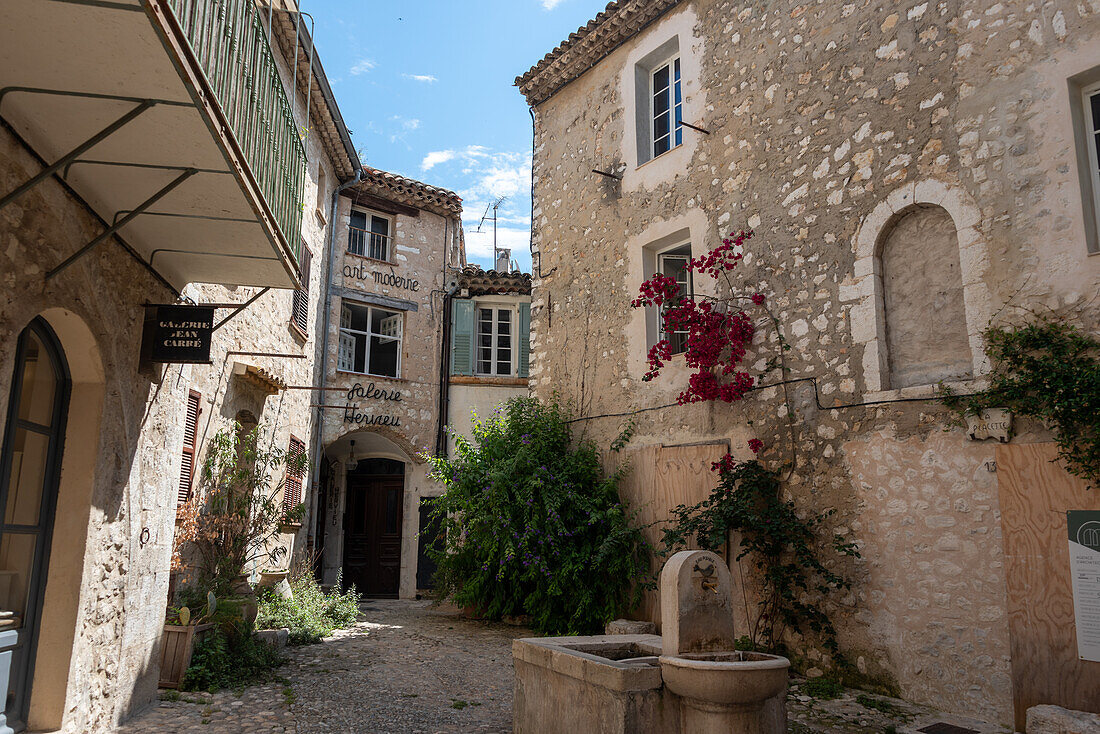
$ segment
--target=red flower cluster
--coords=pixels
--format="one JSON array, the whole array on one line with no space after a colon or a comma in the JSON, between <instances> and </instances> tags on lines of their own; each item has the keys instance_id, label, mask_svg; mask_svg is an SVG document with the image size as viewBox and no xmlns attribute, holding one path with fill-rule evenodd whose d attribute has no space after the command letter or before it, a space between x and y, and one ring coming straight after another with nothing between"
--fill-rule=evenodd
<instances>
[{"instance_id":1,"label":"red flower cluster","mask_svg":"<svg viewBox=\"0 0 1100 734\"><path fill-rule=\"evenodd\" d=\"M762 293L757 292L752 295L751 299L754 304L759 305L764 305L766 298Z\"/></svg>"},{"instance_id":2,"label":"red flower cluster","mask_svg":"<svg viewBox=\"0 0 1100 734\"><path fill-rule=\"evenodd\" d=\"M754 438L748 441L748 447L754 454L758 454L764 447L763 443L760 439Z\"/></svg>"},{"instance_id":3,"label":"red flower cluster","mask_svg":"<svg viewBox=\"0 0 1100 734\"><path fill-rule=\"evenodd\" d=\"M722 272L732 270L743 257L743 253L735 252L735 248L740 248L744 242L753 236L752 230L740 230L723 239L722 244L709 252L694 259L688 264L687 269L698 273L707 274L717 278Z\"/></svg>"},{"instance_id":4,"label":"red flower cluster","mask_svg":"<svg viewBox=\"0 0 1100 734\"><path fill-rule=\"evenodd\" d=\"M641 284L638 298L631 303L634 308L649 306L662 308L663 330L667 333L686 333L685 350L685 365L694 370L687 387L677 396L680 404L719 400L728 403L742 399L754 384L753 378L739 367L753 338L754 327L750 318L742 311L728 310L724 305L683 295L674 278L661 274L657 274ZM687 268L715 276L734 268L743 256L733 250L752 236L751 232L741 231L724 240L722 245L690 262ZM651 347L647 356L649 369L643 377L644 382L653 379L672 356L670 341L663 339Z\"/></svg>"},{"instance_id":5,"label":"red flower cluster","mask_svg":"<svg viewBox=\"0 0 1100 734\"><path fill-rule=\"evenodd\" d=\"M721 474L726 473L732 470L736 464L736 460L728 453L718 461L712 463L711 470Z\"/></svg>"}]
</instances>

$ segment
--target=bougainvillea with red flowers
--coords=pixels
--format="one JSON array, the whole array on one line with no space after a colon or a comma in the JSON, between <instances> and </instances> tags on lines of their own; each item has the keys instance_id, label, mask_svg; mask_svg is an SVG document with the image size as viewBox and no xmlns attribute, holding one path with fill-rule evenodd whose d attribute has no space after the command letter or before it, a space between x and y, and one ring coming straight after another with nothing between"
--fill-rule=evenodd
<instances>
[{"instance_id":1,"label":"bougainvillea with red flowers","mask_svg":"<svg viewBox=\"0 0 1100 734\"><path fill-rule=\"evenodd\" d=\"M693 370L686 388L678 395L678 403L683 404L715 400L730 403L741 400L754 384L754 378L740 368L755 331L752 319L735 305L736 297L721 299L682 293L675 278L659 272L641 284L638 297L631 303L636 309L648 306L661 309L663 333L686 333L685 365ZM718 247L689 261L686 268L689 272L724 279L732 287L729 275L743 259L743 245L754 233L741 230L724 239ZM648 370L642 380L651 381L673 356L670 340L665 338L655 343L648 352ZM755 293L749 299L761 306L765 301L763 294Z\"/></svg>"}]
</instances>

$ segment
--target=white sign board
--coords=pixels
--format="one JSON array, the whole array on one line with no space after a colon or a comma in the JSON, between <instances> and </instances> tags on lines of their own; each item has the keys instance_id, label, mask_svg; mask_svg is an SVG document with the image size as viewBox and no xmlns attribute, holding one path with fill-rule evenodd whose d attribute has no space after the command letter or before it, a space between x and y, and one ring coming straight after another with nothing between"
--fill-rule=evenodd
<instances>
[{"instance_id":1,"label":"white sign board","mask_svg":"<svg viewBox=\"0 0 1100 734\"><path fill-rule=\"evenodd\" d=\"M1100 662L1100 511L1072 510L1067 512L1070 561L1078 655L1083 660Z\"/></svg>"}]
</instances>

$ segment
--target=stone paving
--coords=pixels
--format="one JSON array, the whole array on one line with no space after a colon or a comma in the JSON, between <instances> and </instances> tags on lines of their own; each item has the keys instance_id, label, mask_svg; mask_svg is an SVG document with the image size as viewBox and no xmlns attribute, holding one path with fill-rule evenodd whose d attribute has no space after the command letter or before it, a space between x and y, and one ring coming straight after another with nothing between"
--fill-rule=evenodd
<instances>
[{"instance_id":1,"label":"stone paving","mask_svg":"<svg viewBox=\"0 0 1100 734\"><path fill-rule=\"evenodd\" d=\"M452 609L433 606L427 601L371 600L364 605L360 622L317 645L287 648L288 661L278 672L282 681L214 694L161 691L161 701L121 727L122 734L250 734L254 733L305 734L437 734L511 732L512 678L511 639L531 634L523 628L466 619ZM793 734L862 734L868 732L911 734L934 722L951 723L984 734L1000 734L1011 730L960 717L948 716L918 705L850 690L829 701L805 695L804 681L794 680L789 695L789 731Z\"/></svg>"}]
</instances>

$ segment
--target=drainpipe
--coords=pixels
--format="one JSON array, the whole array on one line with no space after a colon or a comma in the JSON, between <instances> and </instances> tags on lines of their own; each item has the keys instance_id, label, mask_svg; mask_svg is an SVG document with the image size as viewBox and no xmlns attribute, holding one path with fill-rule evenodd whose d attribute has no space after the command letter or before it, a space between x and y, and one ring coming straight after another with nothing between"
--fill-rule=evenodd
<instances>
[{"instance_id":1,"label":"drainpipe","mask_svg":"<svg viewBox=\"0 0 1100 734\"><path fill-rule=\"evenodd\" d=\"M327 370L327 357L331 312L332 280L333 264L337 253L336 240L336 224L339 196L346 189L357 184L361 181L363 173L362 166L357 166L355 177L340 184L333 192L331 206L329 224L330 230L328 259L323 283L325 292L321 342L321 360L322 366L318 405L326 404ZM317 494L320 490L319 484L324 420L323 408L319 407L316 410L316 433L312 455L311 479L310 487L317 490L310 493L310 505L308 538L311 543L315 540L317 501Z\"/></svg>"},{"instance_id":2,"label":"drainpipe","mask_svg":"<svg viewBox=\"0 0 1100 734\"><path fill-rule=\"evenodd\" d=\"M446 288L447 269L446 261L453 239L457 238L457 231L452 231L450 239L445 236L444 271L444 287L442 305L441 354L439 388L439 416L436 439L436 455L444 458L448 456L448 450L445 429L450 417L449 409L450 401L449 375L451 356L449 341L451 329L451 304L454 293L452 289ZM461 219L455 223L456 229L461 227Z\"/></svg>"}]
</instances>

